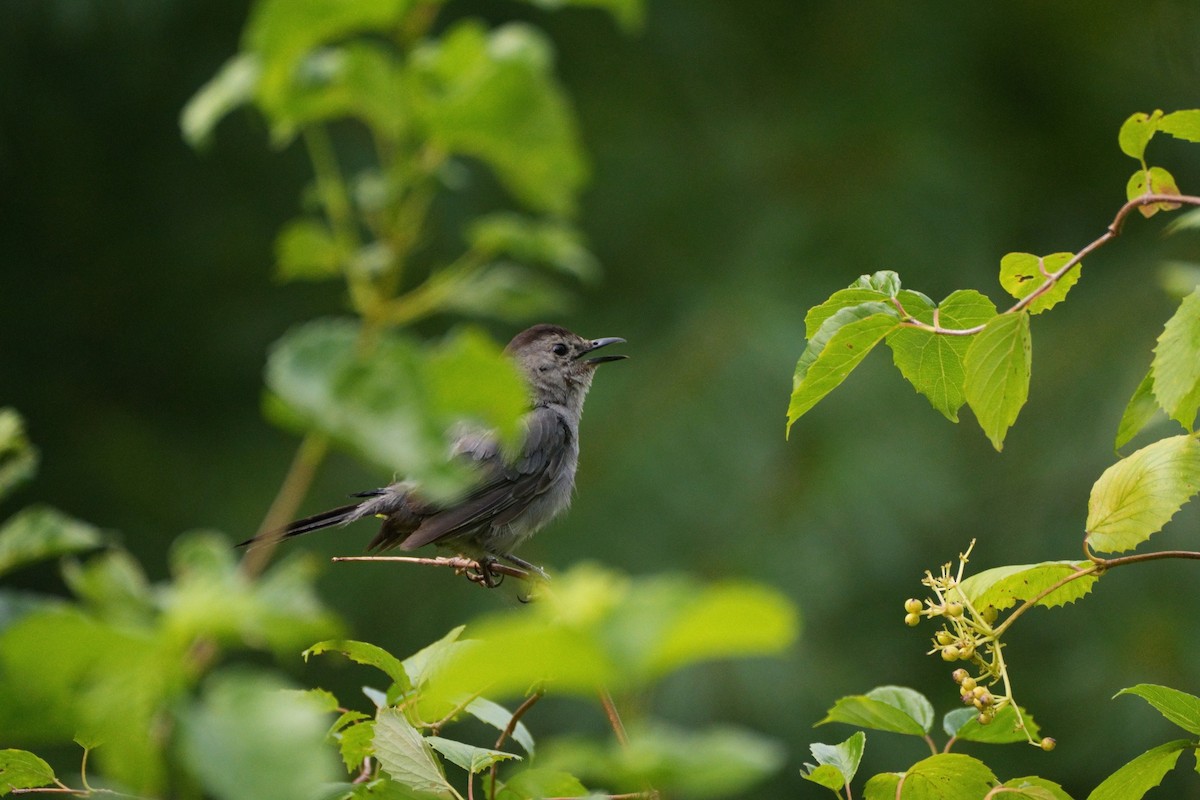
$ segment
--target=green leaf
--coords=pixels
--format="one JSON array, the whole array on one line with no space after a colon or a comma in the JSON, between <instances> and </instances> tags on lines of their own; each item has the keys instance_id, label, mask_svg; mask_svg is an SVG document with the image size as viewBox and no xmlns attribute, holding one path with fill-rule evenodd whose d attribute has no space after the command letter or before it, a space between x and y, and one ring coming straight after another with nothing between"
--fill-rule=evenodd
<instances>
[{"instance_id":1,"label":"green leaf","mask_svg":"<svg viewBox=\"0 0 1200 800\"><path fill-rule=\"evenodd\" d=\"M432 748L443 755L447 760L472 774L478 773L498 762L510 759L522 760L519 755L503 751L473 746L465 743L436 736L429 736L424 739Z\"/></svg>"},{"instance_id":2,"label":"green leaf","mask_svg":"<svg viewBox=\"0 0 1200 800\"><path fill-rule=\"evenodd\" d=\"M1175 111L1165 115L1158 124L1158 129L1177 138L1193 142L1200 142L1200 110L1196 109Z\"/></svg>"},{"instance_id":3,"label":"green leaf","mask_svg":"<svg viewBox=\"0 0 1200 800\"><path fill-rule=\"evenodd\" d=\"M870 275L861 275L850 288L867 289L881 293L886 297L895 297L900 290L901 284L899 276L896 272L889 270L883 270Z\"/></svg>"},{"instance_id":4,"label":"green leaf","mask_svg":"<svg viewBox=\"0 0 1200 800\"><path fill-rule=\"evenodd\" d=\"M327 225L319 220L305 218L291 221L280 232L275 243L277 265L276 270L278 277L283 280L321 280L338 276L343 257Z\"/></svg>"},{"instance_id":5,"label":"green leaf","mask_svg":"<svg viewBox=\"0 0 1200 800\"><path fill-rule=\"evenodd\" d=\"M41 787L56 782L56 776L49 764L31 752L17 749L0 749L0 796L8 795L11 790Z\"/></svg>"},{"instance_id":6,"label":"green leaf","mask_svg":"<svg viewBox=\"0 0 1200 800\"><path fill-rule=\"evenodd\" d=\"M1059 784L1046 779L1034 776L1026 776L1006 781L1002 786L1016 791L1005 792L997 796L1005 800L1071 800L1071 798Z\"/></svg>"},{"instance_id":7,"label":"green leaf","mask_svg":"<svg viewBox=\"0 0 1200 800\"><path fill-rule=\"evenodd\" d=\"M374 744L375 754L383 770L394 779L413 789L448 798L454 797L453 791L444 776L441 766L434 756L430 745L397 708L384 708L379 710L376 720Z\"/></svg>"},{"instance_id":8,"label":"green leaf","mask_svg":"<svg viewBox=\"0 0 1200 800\"><path fill-rule=\"evenodd\" d=\"M810 745L810 750L819 767L808 770L804 777L825 787L838 791L851 783L859 767L865 746L865 734L861 731L857 731L840 744L832 745L817 743ZM836 777L833 781L829 781L828 771L832 769Z\"/></svg>"},{"instance_id":9,"label":"green leaf","mask_svg":"<svg viewBox=\"0 0 1200 800\"><path fill-rule=\"evenodd\" d=\"M512 719L512 713L499 704L482 697L476 697L463 709L476 718L502 732L508 729ZM525 751L530 756L534 755L534 740L530 732L523 722L518 721L511 731L511 736Z\"/></svg>"},{"instance_id":10,"label":"green leaf","mask_svg":"<svg viewBox=\"0 0 1200 800\"><path fill-rule=\"evenodd\" d=\"M999 710L992 721L986 725L981 725L978 721L978 712L973 708L957 709L946 714L943 720L943 729L950 735L962 740L983 743L1002 744L1028 741L1025 731L1020 727L1022 719L1032 741L1038 741L1040 737L1040 729L1029 713L1023 707L1019 718L1011 702Z\"/></svg>"},{"instance_id":11,"label":"green leaf","mask_svg":"<svg viewBox=\"0 0 1200 800\"><path fill-rule=\"evenodd\" d=\"M447 661L451 659L458 650L467 645L458 639L466 627L461 625L453 628L438 640L405 659L402 664L404 671L413 687L419 688L425 685L436 672L442 668Z\"/></svg>"},{"instance_id":12,"label":"green leaf","mask_svg":"<svg viewBox=\"0 0 1200 800\"><path fill-rule=\"evenodd\" d=\"M499 790L496 796L496 800L540 800L547 797L585 797L589 794L586 788L572 775L563 771L538 768L526 770L510 777Z\"/></svg>"},{"instance_id":13,"label":"green leaf","mask_svg":"<svg viewBox=\"0 0 1200 800\"><path fill-rule=\"evenodd\" d=\"M338 772L335 758L324 742L329 720L317 701L300 693L285 691L287 685L272 675L224 670L209 678L203 698L181 716L180 738L183 760L209 794L228 800L259 800L264 797L321 798L326 794L322 784L336 779Z\"/></svg>"},{"instance_id":14,"label":"green leaf","mask_svg":"<svg viewBox=\"0 0 1200 800\"><path fill-rule=\"evenodd\" d=\"M468 20L453 25L440 41L426 41L412 55L414 109L434 145L447 152L478 158L492 169L503 184L521 201L534 209L566 215L574 211L575 195L588 176L574 116L553 74L551 46L545 37L531 26L513 22L489 31L476 21Z\"/></svg>"},{"instance_id":15,"label":"green leaf","mask_svg":"<svg viewBox=\"0 0 1200 800\"><path fill-rule=\"evenodd\" d=\"M900 781L903 776L903 773L880 773L871 777L864 786L864 800L897 800Z\"/></svg>"},{"instance_id":16,"label":"green leaf","mask_svg":"<svg viewBox=\"0 0 1200 800\"><path fill-rule=\"evenodd\" d=\"M233 110L252 101L258 88L260 73L259 59L253 54L243 53L230 58L210 80L187 102L180 116L180 127L184 140L195 149L208 145L217 124Z\"/></svg>"},{"instance_id":17,"label":"green leaf","mask_svg":"<svg viewBox=\"0 0 1200 800\"><path fill-rule=\"evenodd\" d=\"M993 772L983 763L969 756L953 753L942 753L919 761L903 774L903 789L899 797L906 800L982 800L998 781Z\"/></svg>"},{"instance_id":18,"label":"green leaf","mask_svg":"<svg viewBox=\"0 0 1200 800\"><path fill-rule=\"evenodd\" d=\"M691 593L690 601L675 614L662 616L670 621L666 629L645 651L640 660L651 678L659 677L689 664L710 659L772 654L778 652L795 640L798 626L794 605L778 591L757 584L728 582Z\"/></svg>"},{"instance_id":19,"label":"green leaf","mask_svg":"<svg viewBox=\"0 0 1200 800\"><path fill-rule=\"evenodd\" d=\"M903 375L936 409L953 422L958 422L958 411L966 401L964 360L973 338L966 336L941 335L914 328L900 327L887 336L887 343L892 350L894 363ZM964 330L983 325L996 316L995 306L987 297L973 290L960 290L951 294L937 307L939 324L945 328ZM933 324L933 306L904 302L904 309L920 321Z\"/></svg>"},{"instance_id":20,"label":"green leaf","mask_svg":"<svg viewBox=\"0 0 1200 800\"><path fill-rule=\"evenodd\" d=\"M962 581L957 588L975 608L982 610L991 605L1001 611L1020 602L1028 601L1070 576L1082 572L1092 565L1089 561L1055 561L1024 565L1011 565L989 569L970 576ZM1037 606L1050 608L1074 602L1089 593L1098 577L1095 571L1069 581L1039 600Z\"/></svg>"},{"instance_id":21,"label":"green leaf","mask_svg":"<svg viewBox=\"0 0 1200 800\"><path fill-rule=\"evenodd\" d=\"M401 661L382 648L370 643L352 640L338 639L319 642L302 652L302 656L306 661L311 656L333 651L338 652L357 663L375 667L390 677L392 681L411 688L408 676Z\"/></svg>"},{"instance_id":22,"label":"green leaf","mask_svg":"<svg viewBox=\"0 0 1200 800\"><path fill-rule=\"evenodd\" d=\"M1076 256L1072 253L1061 252L1041 257L1027 253L1010 253L1001 258L1000 283L1014 298L1023 299L1046 283L1049 277L1061 269ZM1082 264L1078 263L1060 278L1057 283L1028 306L1029 313L1037 314L1050 309L1065 298L1068 292L1081 276Z\"/></svg>"},{"instance_id":23,"label":"green leaf","mask_svg":"<svg viewBox=\"0 0 1200 800\"><path fill-rule=\"evenodd\" d=\"M1195 696L1169 687L1151 684L1140 684L1121 690L1116 696L1127 694L1138 696L1147 701L1167 719L1190 733L1200 735L1200 698Z\"/></svg>"},{"instance_id":24,"label":"green leaf","mask_svg":"<svg viewBox=\"0 0 1200 800\"><path fill-rule=\"evenodd\" d=\"M1127 198L1131 201L1149 194L1156 194L1179 195L1180 191L1173 176L1165 169L1158 167L1151 167L1134 173L1127 184ZM1146 218L1152 217L1159 211L1167 211L1179 208L1181 204L1170 201L1160 201L1153 203L1145 204L1138 207L1139 212Z\"/></svg>"},{"instance_id":25,"label":"green leaf","mask_svg":"<svg viewBox=\"0 0 1200 800\"><path fill-rule=\"evenodd\" d=\"M22 510L8 520L0 529L0 575L29 564L70 554L82 552L103 546L104 539L99 530L88 524L46 506L33 506Z\"/></svg>"},{"instance_id":26,"label":"green leaf","mask_svg":"<svg viewBox=\"0 0 1200 800\"><path fill-rule=\"evenodd\" d=\"M985 433L998 451L1002 449L1006 432L1015 421L1028 396L1031 365L1031 343L1028 313L1002 314L989 321L983 331L975 336L965 356L964 362L966 399Z\"/></svg>"},{"instance_id":27,"label":"green leaf","mask_svg":"<svg viewBox=\"0 0 1200 800\"><path fill-rule=\"evenodd\" d=\"M1138 160L1143 160L1145 148L1159 127L1163 114L1161 110L1156 110L1151 114L1140 112L1133 114L1124 122L1119 131L1118 142L1122 152Z\"/></svg>"},{"instance_id":28,"label":"green leaf","mask_svg":"<svg viewBox=\"0 0 1200 800\"><path fill-rule=\"evenodd\" d=\"M1107 778L1088 795L1088 800L1138 800L1161 782L1166 773L1172 769L1183 751L1193 749L1194 743L1187 740L1176 740L1154 748L1138 756L1123 766Z\"/></svg>"},{"instance_id":29,"label":"green leaf","mask_svg":"<svg viewBox=\"0 0 1200 800\"><path fill-rule=\"evenodd\" d=\"M538 220L510 212L496 212L477 219L469 225L466 235L471 248L490 258L506 255L527 263L542 264L586 282L596 281L600 271L596 258L585 247L581 233L576 227L564 221L552 219Z\"/></svg>"},{"instance_id":30,"label":"green leaf","mask_svg":"<svg viewBox=\"0 0 1200 800\"><path fill-rule=\"evenodd\" d=\"M1167 324L1159 337L1152 366L1154 396L1169 416L1179 422L1188 430L1192 430L1200 404L1200 286L1184 299Z\"/></svg>"},{"instance_id":31,"label":"green leaf","mask_svg":"<svg viewBox=\"0 0 1200 800\"><path fill-rule=\"evenodd\" d=\"M473 270L443 270L434 274L426 285L432 291L436 292L439 309L460 314L512 322L526 321L563 310L570 305L571 297L564 289L541 274L514 263L498 262Z\"/></svg>"},{"instance_id":32,"label":"green leaf","mask_svg":"<svg viewBox=\"0 0 1200 800\"><path fill-rule=\"evenodd\" d=\"M643 15L643 0L526 0L532 4L548 10L557 10L565 6L597 7L604 10L611 14L623 28L629 31L634 31L639 29L642 23Z\"/></svg>"},{"instance_id":33,"label":"green leaf","mask_svg":"<svg viewBox=\"0 0 1200 800\"><path fill-rule=\"evenodd\" d=\"M825 301L809 310L805 316L806 338L810 340L814 338L828 319L841 310L871 303L883 303L888 297L875 289L850 287L836 292ZM833 335L831 330L828 335Z\"/></svg>"},{"instance_id":34,"label":"green leaf","mask_svg":"<svg viewBox=\"0 0 1200 800\"><path fill-rule=\"evenodd\" d=\"M447 430L464 419L497 431L506 443L515 443L520 437L520 418L528 407L527 389L510 359L481 333L465 330L450 335L434 349L425 349L398 335L384 335L367 358L361 354L359 325L347 320L319 320L291 331L275 346L266 368L267 387L284 401L292 417L330 435L363 456L396 473L420 482L426 495L441 496L456 493L467 478L463 465L446 461Z\"/></svg>"},{"instance_id":35,"label":"green leaf","mask_svg":"<svg viewBox=\"0 0 1200 800\"><path fill-rule=\"evenodd\" d=\"M83 563L70 559L63 563L62 576L69 589L93 612L108 620L132 623L150 621L156 608L154 593L139 562L125 550L113 549L100 553Z\"/></svg>"},{"instance_id":36,"label":"green leaf","mask_svg":"<svg viewBox=\"0 0 1200 800\"><path fill-rule=\"evenodd\" d=\"M36 471L38 459L37 451L29 442L25 432L23 420L13 408L0 408L0 498L4 497L15 487L31 478Z\"/></svg>"},{"instance_id":37,"label":"green leaf","mask_svg":"<svg viewBox=\"0 0 1200 800\"><path fill-rule=\"evenodd\" d=\"M1101 552L1122 552L1133 549L1163 527L1171 518L1200 488L1200 444L1193 435L1181 435L1161 440L1137 451L1108 468L1094 485L1089 500L1089 511L1086 524L1089 545Z\"/></svg>"},{"instance_id":38,"label":"green leaf","mask_svg":"<svg viewBox=\"0 0 1200 800\"><path fill-rule=\"evenodd\" d=\"M1154 384L1153 369L1143 378L1123 411L1113 449L1118 450L1130 441L1150 423L1160 407L1154 395Z\"/></svg>"},{"instance_id":39,"label":"green leaf","mask_svg":"<svg viewBox=\"0 0 1200 800\"><path fill-rule=\"evenodd\" d=\"M931 730L934 719L933 707L923 695L909 688L894 686L882 686L874 689L864 695L847 696L838 700L817 725L833 722L840 722L866 728L911 735L923 736Z\"/></svg>"},{"instance_id":40,"label":"green leaf","mask_svg":"<svg viewBox=\"0 0 1200 800\"><path fill-rule=\"evenodd\" d=\"M347 771L353 774L362 770L365 760L374 755L375 720L371 719L365 719L346 726L333 734L338 744L340 754Z\"/></svg>"},{"instance_id":41,"label":"green leaf","mask_svg":"<svg viewBox=\"0 0 1200 800\"><path fill-rule=\"evenodd\" d=\"M793 391L788 410L787 431L805 413L842 382L870 351L877 344L899 326L899 320L893 307L881 302L869 302L840 310L826 320L800 357L793 380Z\"/></svg>"}]
</instances>

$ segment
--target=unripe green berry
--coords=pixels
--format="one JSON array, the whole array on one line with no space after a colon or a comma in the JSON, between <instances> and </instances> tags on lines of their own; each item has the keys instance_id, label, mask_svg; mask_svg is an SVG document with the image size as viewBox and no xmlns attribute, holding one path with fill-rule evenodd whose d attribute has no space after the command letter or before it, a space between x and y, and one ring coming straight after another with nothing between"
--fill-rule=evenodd
<instances>
[{"instance_id":1,"label":"unripe green berry","mask_svg":"<svg viewBox=\"0 0 1200 800\"><path fill-rule=\"evenodd\" d=\"M985 711L981 711L979 715L977 716L977 720L980 725L986 725L990 723L994 716Z\"/></svg>"},{"instance_id":2,"label":"unripe green berry","mask_svg":"<svg viewBox=\"0 0 1200 800\"><path fill-rule=\"evenodd\" d=\"M990 605L981 612L981 616L984 622L988 625L990 625L994 623L998 616L998 612L995 607Z\"/></svg>"},{"instance_id":3,"label":"unripe green berry","mask_svg":"<svg viewBox=\"0 0 1200 800\"><path fill-rule=\"evenodd\" d=\"M959 651L957 647L953 645L947 645L942 651L941 655L944 660L949 661L953 661L959 659Z\"/></svg>"},{"instance_id":4,"label":"unripe green berry","mask_svg":"<svg viewBox=\"0 0 1200 800\"><path fill-rule=\"evenodd\" d=\"M975 645L971 642L964 642L959 647L961 659L966 660L972 658L975 652Z\"/></svg>"},{"instance_id":5,"label":"unripe green berry","mask_svg":"<svg viewBox=\"0 0 1200 800\"><path fill-rule=\"evenodd\" d=\"M1053 750L1056 745L1056 740L1049 737L1044 737L1039 744L1042 750L1048 752Z\"/></svg>"},{"instance_id":6,"label":"unripe green berry","mask_svg":"<svg viewBox=\"0 0 1200 800\"><path fill-rule=\"evenodd\" d=\"M905 624L911 627L917 626L921 620L921 616L916 613L907 613L904 619Z\"/></svg>"},{"instance_id":7,"label":"unripe green berry","mask_svg":"<svg viewBox=\"0 0 1200 800\"><path fill-rule=\"evenodd\" d=\"M936 643L943 646L948 645L955 641L954 635L944 630L939 630L935 636Z\"/></svg>"},{"instance_id":8,"label":"unripe green berry","mask_svg":"<svg viewBox=\"0 0 1200 800\"><path fill-rule=\"evenodd\" d=\"M948 616L954 618L961 617L963 613L963 607L961 603L956 602L952 602L945 605L944 613Z\"/></svg>"},{"instance_id":9,"label":"unripe green berry","mask_svg":"<svg viewBox=\"0 0 1200 800\"><path fill-rule=\"evenodd\" d=\"M904 605L905 611L911 614L921 612L923 605L919 599L911 598L905 601Z\"/></svg>"},{"instance_id":10,"label":"unripe green berry","mask_svg":"<svg viewBox=\"0 0 1200 800\"><path fill-rule=\"evenodd\" d=\"M968 675L959 682L962 690L965 692L970 692L976 688L977 688L977 684L974 678Z\"/></svg>"},{"instance_id":11,"label":"unripe green berry","mask_svg":"<svg viewBox=\"0 0 1200 800\"><path fill-rule=\"evenodd\" d=\"M962 684L964 680L969 679L969 673L964 668L957 668L952 673L952 678L957 683ZM968 687L964 687L965 690Z\"/></svg>"}]
</instances>

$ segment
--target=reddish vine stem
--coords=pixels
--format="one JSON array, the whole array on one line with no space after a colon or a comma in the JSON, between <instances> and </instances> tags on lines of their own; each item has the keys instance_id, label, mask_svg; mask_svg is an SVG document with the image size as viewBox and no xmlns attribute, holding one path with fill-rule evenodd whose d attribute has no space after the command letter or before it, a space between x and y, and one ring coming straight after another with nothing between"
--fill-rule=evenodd
<instances>
[{"instance_id":1,"label":"reddish vine stem","mask_svg":"<svg viewBox=\"0 0 1200 800\"><path fill-rule=\"evenodd\" d=\"M1046 280L1034 291L1019 300L1003 313L1016 313L1024 310L1054 286L1073 269L1080 265L1083 259L1120 235L1124 222L1133 211L1141 207L1158 203L1173 203L1181 205L1200 206L1200 196L1176 195L1158 193L1143 195L1128 201L1120 208L1104 233L1086 245L1076 253L1059 269L1046 275ZM905 327L915 328L942 335L957 336L969 336L981 332L985 326L979 325L964 329L945 328L940 325L935 311L934 324L921 322L908 313L897 298L892 298L892 303L904 318L900 324Z\"/></svg>"},{"instance_id":2,"label":"reddish vine stem","mask_svg":"<svg viewBox=\"0 0 1200 800\"><path fill-rule=\"evenodd\" d=\"M503 730L497 740L494 749L499 749L515 730L518 723L528 710L544 696L544 691L540 689L529 696L513 713L508 723ZM490 783L488 796L491 800L495 798L498 763L492 763L490 770Z\"/></svg>"}]
</instances>

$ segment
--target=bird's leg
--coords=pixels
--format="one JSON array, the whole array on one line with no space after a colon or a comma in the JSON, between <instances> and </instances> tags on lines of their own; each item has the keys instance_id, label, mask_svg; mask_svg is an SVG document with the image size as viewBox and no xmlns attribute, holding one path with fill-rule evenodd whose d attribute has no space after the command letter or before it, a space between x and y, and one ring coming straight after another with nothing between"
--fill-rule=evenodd
<instances>
[{"instance_id":1,"label":"bird's leg","mask_svg":"<svg viewBox=\"0 0 1200 800\"><path fill-rule=\"evenodd\" d=\"M541 568L517 556L510 553L501 553L498 557L507 561L517 567L548 582L550 579L549 575Z\"/></svg>"},{"instance_id":2,"label":"bird's leg","mask_svg":"<svg viewBox=\"0 0 1200 800\"><path fill-rule=\"evenodd\" d=\"M485 588L491 589L496 588L502 583L504 575L493 570L492 566L497 562L495 558L489 556L476 559L478 570L467 569L463 571L467 579Z\"/></svg>"}]
</instances>

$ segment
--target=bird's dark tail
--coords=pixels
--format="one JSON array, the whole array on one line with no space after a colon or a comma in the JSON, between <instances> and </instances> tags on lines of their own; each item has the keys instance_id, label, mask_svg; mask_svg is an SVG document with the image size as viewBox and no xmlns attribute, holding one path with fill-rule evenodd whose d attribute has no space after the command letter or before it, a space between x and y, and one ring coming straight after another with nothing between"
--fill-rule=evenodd
<instances>
[{"instance_id":1,"label":"bird's dark tail","mask_svg":"<svg viewBox=\"0 0 1200 800\"><path fill-rule=\"evenodd\" d=\"M240 542L237 546L241 547L251 545L261 541L276 538L280 540L298 536L329 527L337 526L353 521L361 516L359 512L360 503L354 503L329 510L295 521L290 524L280 532L272 532Z\"/></svg>"}]
</instances>

